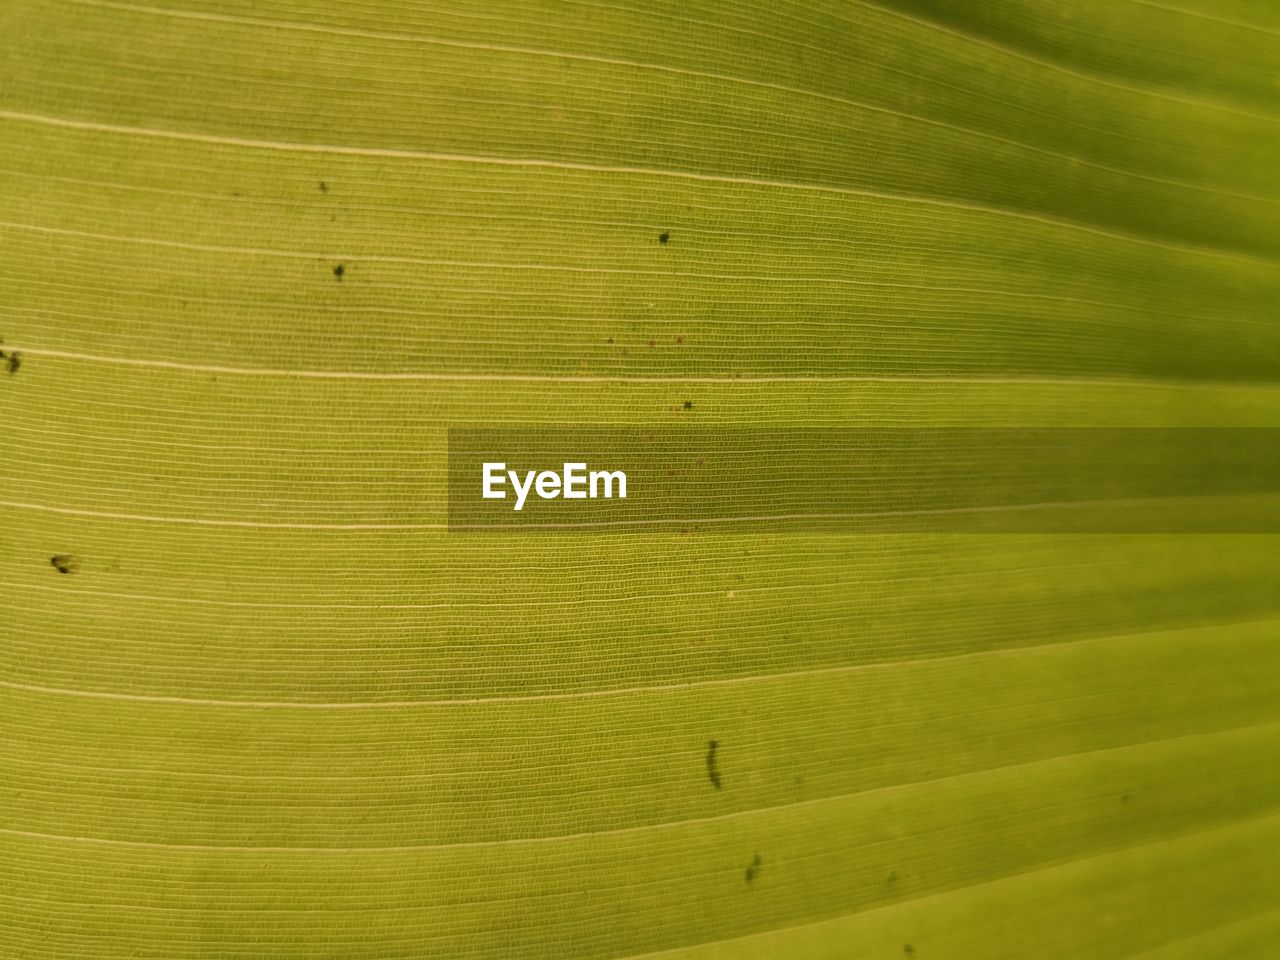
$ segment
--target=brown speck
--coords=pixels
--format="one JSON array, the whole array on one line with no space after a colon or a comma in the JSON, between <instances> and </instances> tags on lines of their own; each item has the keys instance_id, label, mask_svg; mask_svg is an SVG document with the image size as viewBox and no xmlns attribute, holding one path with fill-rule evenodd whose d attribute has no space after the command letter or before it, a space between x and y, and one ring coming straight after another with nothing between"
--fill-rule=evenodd
<instances>
[{"instance_id":1,"label":"brown speck","mask_svg":"<svg viewBox=\"0 0 1280 960\"><path fill-rule=\"evenodd\" d=\"M675 342L679 345L684 343L684 338L681 334L675 338Z\"/></svg>"},{"instance_id":2,"label":"brown speck","mask_svg":"<svg viewBox=\"0 0 1280 960\"><path fill-rule=\"evenodd\" d=\"M50 558L50 565L61 574L71 574L76 572L78 568L78 562L74 556L68 555L55 555Z\"/></svg>"},{"instance_id":3,"label":"brown speck","mask_svg":"<svg viewBox=\"0 0 1280 960\"><path fill-rule=\"evenodd\" d=\"M690 400L683 400L683 410L692 410L694 406L693 402Z\"/></svg>"},{"instance_id":4,"label":"brown speck","mask_svg":"<svg viewBox=\"0 0 1280 960\"><path fill-rule=\"evenodd\" d=\"M669 242L671 236L670 232L664 231L659 235L658 239L660 244L665 245Z\"/></svg>"},{"instance_id":5,"label":"brown speck","mask_svg":"<svg viewBox=\"0 0 1280 960\"><path fill-rule=\"evenodd\" d=\"M333 276L339 281L341 281L345 273L345 265L340 263L333 267Z\"/></svg>"},{"instance_id":6,"label":"brown speck","mask_svg":"<svg viewBox=\"0 0 1280 960\"><path fill-rule=\"evenodd\" d=\"M746 882L750 883L754 880L762 865L762 859L757 852L753 858L752 862L746 870L745 875Z\"/></svg>"},{"instance_id":7,"label":"brown speck","mask_svg":"<svg viewBox=\"0 0 1280 960\"><path fill-rule=\"evenodd\" d=\"M721 787L721 779L717 764L718 741L713 739L709 741L708 751L706 757L706 764L708 777L714 788L720 791Z\"/></svg>"},{"instance_id":8,"label":"brown speck","mask_svg":"<svg viewBox=\"0 0 1280 960\"><path fill-rule=\"evenodd\" d=\"M905 955L911 956L915 954L915 950L913 946L909 944L904 944L903 951Z\"/></svg>"},{"instance_id":9,"label":"brown speck","mask_svg":"<svg viewBox=\"0 0 1280 960\"><path fill-rule=\"evenodd\" d=\"M319 181L319 188L322 193L327 193L329 189L327 182L323 181Z\"/></svg>"}]
</instances>

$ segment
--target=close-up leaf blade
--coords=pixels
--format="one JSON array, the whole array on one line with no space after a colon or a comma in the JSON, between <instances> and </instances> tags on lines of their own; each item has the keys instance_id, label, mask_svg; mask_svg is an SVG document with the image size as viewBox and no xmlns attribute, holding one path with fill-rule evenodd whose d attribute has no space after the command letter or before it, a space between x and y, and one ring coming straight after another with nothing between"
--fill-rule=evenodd
<instances>
[{"instance_id":1,"label":"close-up leaf blade","mask_svg":"<svg viewBox=\"0 0 1280 960\"><path fill-rule=\"evenodd\" d=\"M1096 529L1046 533L699 528L473 533L450 528L450 428L698 427L715 456L751 428L1271 428L1280 416L1280 20L1272 9L1235 0L900 0L439 2L435 0L12 0L0 6L0 396L6 439L0 477L0 958L219 960L425 958L951 958L1271 957L1280 900L1280 538L1212 519L1276 513L1275 490L1198 496L1209 533Z\"/></svg>"}]
</instances>

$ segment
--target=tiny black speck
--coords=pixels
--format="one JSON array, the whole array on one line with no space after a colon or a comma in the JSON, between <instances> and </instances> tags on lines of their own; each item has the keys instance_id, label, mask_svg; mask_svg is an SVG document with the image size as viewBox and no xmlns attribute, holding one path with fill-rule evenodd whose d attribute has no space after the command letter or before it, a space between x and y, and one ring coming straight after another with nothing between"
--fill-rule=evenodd
<instances>
[{"instance_id":1,"label":"tiny black speck","mask_svg":"<svg viewBox=\"0 0 1280 960\"><path fill-rule=\"evenodd\" d=\"M11 375L17 372L22 362L20 355L15 352L6 356L0 352L0 357L4 357L6 365L7 372Z\"/></svg>"},{"instance_id":2,"label":"tiny black speck","mask_svg":"<svg viewBox=\"0 0 1280 960\"><path fill-rule=\"evenodd\" d=\"M757 875L762 864L762 860L759 854L756 853L751 864L747 869L745 873L745 878L748 883L751 883Z\"/></svg>"},{"instance_id":3,"label":"tiny black speck","mask_svg":"<svg viewBox=\"0 0 1280 960\"><path fill-rule=\"evenodd\" d=\"M661 244L666 245L669 241L671 236L669 232L664 232L659 235L658 239Z\"/></svg>"},{"instance_id":4,"label":"tiny black speck","mask_svg":"<svg viewBox=\"0 0 1280 960\"><path fill-rule=\"evenodd\" d=\"M691 400L683 400L683 409L688 410L692 410L694 405Z\"/></svg>"},{"instance_id":5,"label":"tiny black speck","mask_svg":"<svg viewBox=\"0 0 1280 960\"><path fill-rule=\"evenodd\" d=\"M339 264L333 267L333 274L337 280L341 281L345 273L345 267L343 264Z\"/></svg>"},{"instance_id":6,"label":"tiny black speck","mask_svg":"<svg viewBox=\"0 0 1280 960\"><path fill-rule=\"evenodd\" d=\"M76 562L75 558L69 555L55 555L50 558L50 565L61 574L69 574L75 572Z\"/></svg>"},{"instance_id":7,"label":"tiny black speck","mask_svg":"<svg viewBox=\"0 0 1280 960\"><path fill-rule=\"evenodd\" d=\"M914 955L915 951L913 945L909 944L905 944L903 950L904 954L909 956Z\"/></svg>"},{"instance_id":8,"label":"tiny black speck","mask_svg":"<svg viewBox=\"0 0 1280 960\"><path fill-rule=\"evenodd\" d=\"M320 181L319 184L319 188L322 193L327 193L329 188L326 181Z\"/></svg>"}]
</instances>

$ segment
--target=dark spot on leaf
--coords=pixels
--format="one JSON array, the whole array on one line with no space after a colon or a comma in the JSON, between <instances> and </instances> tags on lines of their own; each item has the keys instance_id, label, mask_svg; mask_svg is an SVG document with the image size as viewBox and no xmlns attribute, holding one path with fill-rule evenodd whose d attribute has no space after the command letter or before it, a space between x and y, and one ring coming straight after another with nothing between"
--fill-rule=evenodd
<instances>
[{"instance_id":1,"label":"dark spot on leaf","mask_svg":"<svg viewBox=\"0 0 1280 960\"><path fill-rule=\"evenodd\" d=\"M664 245L668 243L670 239L670 232L665 232L665 231L658 236L659 243Z\"/></svg>"},{"instance_id":2,"label":"dark spot on leaf","mask_svg":"<svg viewBox=\"0 0 1280 960\"><path fill-rule=\"evenodd\" d=\"M909 944L904 944L903 951L904 954L910 956L915 954L915 950L913 946Z\"/></svg>"},{"instance_id":3,"label":"dark spot on leaf","mask_svg":"<svg viewBox=\"0 0 1280 960\"><path fill-rule=\"evenodd\" d=\"M692 410L694 405L691 400L683 400L683 410Z\"/></svg>"},{"instance_id":4,"label":"dark spot on leaf","mask_svg":"<svg viewBox=\"0 0 1280 960\"><path fill-rule=\"evenodd\" d=\"M1126 793L1122 796L1121 801L1126 804L1130 801L1130 795Z\"/></svg>"},{"instance_id":5,"label":"dark spot on leaf","mask_svg":"<svg viewBox=\"0 0 1280 960\"><path fill-rule=\"evenodd\" d=\"M22 361L20 355L16 352L11 353L6 356L0 351L0 358L4 358L7 372L11 375L16 373L21 365Z\"/></svg>"},{"instance_id":6,"label":"dark spot on leaf","mask_svg":"<svg viewBox=\"0 0 1280 960\"><path fill-rule=\"evenodd\" d=\"M648 340L647 344L649 348L654 348L656 345L656 341L652 340Z\"/></svg>"},{"instance_id":7,"label":"dark spot on leaf","mask_svg":"<svg viewBox=\"0 0 1280 960\"><path fill-rule=\"evenodd\" d=\"M756 853L751 864L746 870L745 875L746 882L750 883L754 880L762 865L762 860L759 854Z\"/></svg>"},{"instance_id":8,"label":"dark spot on leaf","mask_svg":"<svg viewBox=\"0 0 1280 960\"><path fill-rule=\"evenodd\" d=\"M78 561L73 555L55 555L50 558L50 564L61 574L68 574L75 573L78 568Z\"/></svg>"},{"instance_id":9,"label":"dark spot on leaf","mask_svg":"<svg viewBox=\"0 0 1280 960\"><path fill-rule=\"evenodd\" d=\"M611 345L615 342L613 337L609 337L608 339L607 337L607 343Z\"/></svg>"},{"instance_id":10,"label":"dark spot on leaf","mask_svg":"<svg viewBox=\"0 0 1280 960\"><path fill-rule=\"evenodd\" d=\"M337 280L341 281L345 273L345 267L343 264L339 264L333 267L333 274Z\"/></svg>"},{"instance_id":11,"label":"dark spot on leaf","mask_svg":"<svg viewBox=\"0 0 1280 960\"><path fill-rule=\"evenodd\" d=\"M322 193L327 193L329 188L326 181L319 181L319 188Z\"/></svg>"},{"instance_id":12,"label":"dark spot on leaf","mask_svg":"<svg viewBox=\"0 0 1280 960\"><path fill-rule=\"evenodd\" d=\"M713 739L709 741L708 751L706 757L706 765L708 777L714 788L718 790L722 788L721 779L717 764L718 741Z\"/></svg>"}]
</instances>

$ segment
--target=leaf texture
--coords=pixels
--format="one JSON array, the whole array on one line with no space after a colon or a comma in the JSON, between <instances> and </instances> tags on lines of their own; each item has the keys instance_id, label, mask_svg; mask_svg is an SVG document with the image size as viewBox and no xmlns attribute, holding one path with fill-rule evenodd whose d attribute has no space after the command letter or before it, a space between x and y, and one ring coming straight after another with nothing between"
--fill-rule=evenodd
<instances>
[{"instance_id":1,"label":"leaf texture","mask_svg":"<svg viewBox=\"0 0 1280 960\"><path fill-rule=\"evenodd\" d=\"M1244 1L731 0L439 2L435 0L11 0L0 7L0 402L5 429L0 532L0 956L28 960L394 958L1099 958L1268 958L1279 929L1280 539L1271 535L454 534L446 531L446 428L455 424L1273 426L1280 411L1280 14Z\"/></svg>"}]
</instances>

